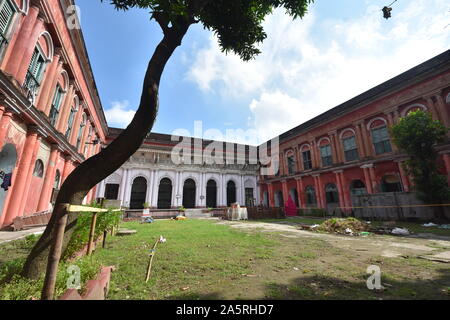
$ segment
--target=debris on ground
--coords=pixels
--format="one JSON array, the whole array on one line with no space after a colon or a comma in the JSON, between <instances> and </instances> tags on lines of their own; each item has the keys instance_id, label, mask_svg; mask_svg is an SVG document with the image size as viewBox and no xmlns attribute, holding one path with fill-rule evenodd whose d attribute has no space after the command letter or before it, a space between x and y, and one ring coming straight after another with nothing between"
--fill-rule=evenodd
<instances>
[{"instance_id":1,"label":"debris on ground","mask_svg":"<svg viewBox=\"0 0 450 320\"><path fill-rule=\"evenodd\" d=\"M355 218L349 217L351 218L335 218L329 219L323 222L320 226L316 228L317 231L342 234L353 236L358 236L362 232L369 231L370 227L368 224Z\"/></svg>"},{"instance_id":2,"label":"debris on ground","mask_svg":"<svg viewBox=\"0 0 450 320\"><path fill-rule=\"evenodd\" d=\"M155 220L151 217L145 217L142 222L143 223L153 223Z\"/></svg>"},{"instance_id":3,"label":"debris on ground","mask_svg":"<svg viewBox=\"0 0 450 320\"><path fill-rule=\"evenodd\" d=\"M421 225L424 227L437 227L438 225L431 222L424 224Z\"/></svg>"},{"instance_id":4,"label":"debris on ground","mask_svg":"<svg viewBox=\"0 0 450 320\"><path fill-rule=\"evenodd\" d=\"M392 234L397 235L409 235L410 233L408 229L404 228L399 228L398 227L394 228L391 232Z\"/></svg>"}]
</instances>

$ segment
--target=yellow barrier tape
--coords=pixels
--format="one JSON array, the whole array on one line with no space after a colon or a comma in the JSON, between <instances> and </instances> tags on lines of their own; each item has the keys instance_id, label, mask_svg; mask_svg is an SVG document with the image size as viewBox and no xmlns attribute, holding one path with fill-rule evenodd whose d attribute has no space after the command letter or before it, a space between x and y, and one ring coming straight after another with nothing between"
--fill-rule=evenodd
<instances>
[{"instance_id":1,"label":"yellow barrier tape","mask_svg":"<svg viewBox=\"0 0 450 320\"><path fill-rule=\"evenodd\" d=\"M439 204L425 205L416 204L418 205L413 205L395 206L374 206L356 207L337 207L335 208L342 209L368 209L387 208L402 208L421 207L435 207L450 206L450 204Z\"/></svg>"}]
</instances>

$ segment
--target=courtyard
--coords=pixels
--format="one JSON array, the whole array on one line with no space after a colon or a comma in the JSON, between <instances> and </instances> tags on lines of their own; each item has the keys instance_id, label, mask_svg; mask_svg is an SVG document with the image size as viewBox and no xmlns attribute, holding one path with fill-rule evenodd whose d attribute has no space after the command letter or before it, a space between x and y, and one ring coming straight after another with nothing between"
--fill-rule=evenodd
<instances>
[{"instance_id":1,"label":"courtyard","mask_svg":"<svg viewBox=\"0 0 450 320\"><path fill-rule=\"evenodd\" d=\"M408 228L415 231L413 235L408 237L381 235L372 235L365 237L352 237L303 231L298 228L299 223L320 223L320 219L293 218L278 220L236 222L213 219L189 219L184 221L160 220L150 224L134 222L122 223L121 227L138 231L134 235L107 237L106 249L98 248L93 255L103 266L115 266L116 270L112 274L108 299L150 300L161 299L173 300L222 299L368 299L450 299L450 269L448 263L424 259L450 251L450 230L429 228L408 224ZM368 290L365 281L371 275L365 272L370 265L380 266L383 290ZM0 266L11 259L19 259L27 254L27 250L19 250L12 242L0 245L3 254ZM149 252L154 243L162 234L168 241L158 245L149 282L145 282Z\"/></svg>"}]
</instances>

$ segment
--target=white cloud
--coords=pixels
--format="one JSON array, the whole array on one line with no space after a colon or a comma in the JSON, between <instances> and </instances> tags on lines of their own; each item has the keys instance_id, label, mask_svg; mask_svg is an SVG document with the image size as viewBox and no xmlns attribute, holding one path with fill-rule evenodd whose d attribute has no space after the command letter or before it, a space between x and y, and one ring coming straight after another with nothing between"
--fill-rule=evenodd
<instances>
[{"instance_id":1,"label":"white cloud","mask_svg":"<svg viewBox=\"0 0 450 320\"><path fill-rule=\"evenodd\" d=\"M130 108L130 104L128 100L122 101L113 101L110 108L105 111L105 115L109 126L115 127L124 128L130 123L136 112Z\"/></svg>"},{"instance_id":2,"label":"white cloud","mask_svg":"<svg viewBox=\"0 0 450 320\"><path fill-rule=\"evenodd\" d=\"M394 9L392 19L384 20L378 6L368 5L366 12L349 20L328 20L321 18L313 8L305 19L294 21L282 11L278 10L265 21L265 27L268 37L261 47L262 53L255 61L244 62L234 55L226 55L221 52L214 37L210 38L206 47L197 49L194 56L193 65L186 75L187 79L194 82L206 94L215 92L230 100L230 105L242 108L242 104L246 104L251 114L249 128L254 129L263 137L272 137L290 129L335 106L383 82L448 49L450 44L450 28L444 28L450 21L449 7L446 0L417 0L404 3Z\"/></svg>"}]
</instances>

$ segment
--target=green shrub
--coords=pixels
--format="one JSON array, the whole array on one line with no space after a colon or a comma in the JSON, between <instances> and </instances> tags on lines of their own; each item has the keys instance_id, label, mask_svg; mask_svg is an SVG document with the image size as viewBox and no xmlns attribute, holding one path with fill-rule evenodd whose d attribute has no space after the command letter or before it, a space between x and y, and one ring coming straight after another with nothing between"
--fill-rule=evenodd
<instances>
[{"instance_id":1,"label":"green shrub","mask_svg":"<svg viewBox=\"0 0 450 320\"><path fill-rule=\"evenodd\" d=\"M17 259L1 265L0 276L4 276L0 280L0 300L21 300L40 299L42 289L44 280L44 274L38 280L33 280L19 276L19 273L25 260L21 259ZM55 297L61 296L67 289L67 281L71 275L67 272L67 268L71 265L77 265L80 269L80 275L82 290L83 291L88 280L94 279L99 272L101 267L100 262L96 260L95 256L90 256L88 257L84 257L74 262L64 262L59 265L56 284L55 287Z\"/></svg>"},{"instance_id":2,"label":"green shrub","mask_svg":"<svg viewBox=\"0 0 450 320\"><path fill-rule=\"evenodd\" d=\"M74 254L80 250L88 243L89 237L90 228L92 219L92 213L84 212L78 215L76 227L74 231L67 247L63 255L63 260L69 259ZM102 235L104 231L109 231L113 227L118 226L121 218L122 212L120 211L112 211L117 208L109 208L108 212L97 213L96 227L95 230L94 239L98 239ZM94 203L89 206L94 207L100 207L100 205Z\"/></svg>"}]
</instances>

